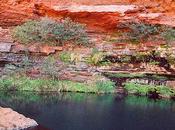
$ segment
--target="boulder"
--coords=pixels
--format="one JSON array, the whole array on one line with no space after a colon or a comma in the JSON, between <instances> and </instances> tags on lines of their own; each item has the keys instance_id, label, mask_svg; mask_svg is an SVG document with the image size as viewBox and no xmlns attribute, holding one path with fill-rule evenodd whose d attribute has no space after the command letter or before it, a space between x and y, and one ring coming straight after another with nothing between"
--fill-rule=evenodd
<instances>
[{"instance_id":1,"label":"boulder","mask_svg":"<svg viewBox=\"0 0 175 130\"><path fill-rule=\"evenodd\" d=\"M38 125L37 122L29 118L27 118L24 116L16 112L9 108L4 108L0 107L0 130L19 130L28 128L33 127Z\"/></svg>"},{"instance_id":2,"label":"boulder","mask_svg":"<svg viewBox=\"0 0 175 130\"><path fill-rule=\"evenodd\" d=\"M0 42L0 52L10 52L11 50L12 43L4 42Z\"/></svg>"}]
</instances>

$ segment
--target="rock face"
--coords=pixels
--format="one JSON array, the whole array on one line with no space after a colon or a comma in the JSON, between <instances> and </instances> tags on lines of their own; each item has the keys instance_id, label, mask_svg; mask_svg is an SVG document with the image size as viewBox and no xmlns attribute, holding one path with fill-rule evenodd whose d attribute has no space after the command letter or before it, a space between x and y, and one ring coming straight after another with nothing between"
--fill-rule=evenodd
<instances>
[{"instance_id":1,"label":"rock face","mask_svg":"<svg viewBox=\"0 0 175 130\"><path fill-rule=\"evenodd\" d=\"M1 22L0 26L6 27L10 25L12 26L17 25L27 20L28 19L34 18L33 7L33 2L32 4L31 0L1 0L0 7L0 24Z\"/></svg>"},{"instance_id":2,"label":"rock face","mask_svg":"<svg viewBox=\"0 0 175 130\"><path fill-rule=\"evenodd\" d=\"M84 0L69 0L15 0L2 0L0 4L0 26L6 27L9 26L18 25L24 22L29 19L37 19L40 17L47 16L58 19L61 18L69 17L78 22L85 23L89 27L94 30L103 30L107 31L112 30L116 28L116 24L121 21L125 21L129 19L135 19L146 20L153 23L166 24L175 26L175 18L174 13L175 3L171 0L165 1L163 0L152 2L149 0L143 2L140 0L127 0L123 1L119 0L98 0L96 1ZM170 16L169 13L173 13ZM130 5L126 4L130 3Z\"/></svg>"},{"instance_id":3,"label":"rock face","mask_svg":"<svg viewBox=\"0 0 175 130\"><path fill-rule=\"evenodd\" d=\"M20 114L19 114L11 109L9 108L4 108L0 107L0 130L19 130L24 129L35 126L39 125L37 123L37 122L31 119L27 118Z\"/></svg>"}]
</instances>

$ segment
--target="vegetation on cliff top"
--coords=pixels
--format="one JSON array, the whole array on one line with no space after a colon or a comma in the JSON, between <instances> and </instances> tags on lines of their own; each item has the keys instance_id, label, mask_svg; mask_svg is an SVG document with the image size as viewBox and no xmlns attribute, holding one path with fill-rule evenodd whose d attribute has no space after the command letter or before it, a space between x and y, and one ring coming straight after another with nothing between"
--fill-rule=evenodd
<instances>
[{"instance_id":1,"label":"vegetation on cliff top","mask_svg":"<svg viewBox=\"0 0 175 130\"><path fill-rule=\"evenodd\" d=\"M71 19L67 18L63 20L56 21L48 18L42 18L42 19L38 21L36 20L31 20L21 25L14 28L12 32L12 34L13 38L22 43L26 44L38 42L45 43L60 45L62 45L66 42L71 41L76 44L79 45L86 45L90 42L89 41L85 28L86 27L82 24L77 23L72 21Z\"/></svg>"},{"instance_id":2,"label":"vegetation on cliff top","mask_svg":"<svg viewBox=\"0 0 175 130\"><path fill-rule=\"evenodd\" d=\"M119 32L121 33L121 38L123 38L118 40L121 41L135 43L142 43L150 41L161 40L165 41L167 43L172 43L170 42L175 41L175 29L173 27L162 25L152 24L140 22L130 21L132 22L127 22L119 24L117 27L119 28ZM123 30L124 29L126 30Z\"/></svg>"},{"instance_id":3,"label":"vegetation on cliff top","mask_svg":"<svg viewBox=\"0 0 175 130\"><path fill-rule=\"evenodd\" d=\"M6 65L4 69L3 70L4 74L0 79L0 90L11 91L27 91L48 92L62 92L60 91L69 92L73 92L94 93L114 93L115 91L115 83L109 80L105 79L101 76L97 74L94 78L94 80L82 83L83 82L78 82L67 80L60 80L59 75L60 77L60 71L64 69L64 66L57 64L57 60L56 60L52 57L47 57L40 66L40 73L38 77L34 77L30 76L27 74L32 68L32 66L28 63L30 63L30 59L29 58L25 58L22 65L18 67L11 64Z\"/></svg>"}]
</instances>

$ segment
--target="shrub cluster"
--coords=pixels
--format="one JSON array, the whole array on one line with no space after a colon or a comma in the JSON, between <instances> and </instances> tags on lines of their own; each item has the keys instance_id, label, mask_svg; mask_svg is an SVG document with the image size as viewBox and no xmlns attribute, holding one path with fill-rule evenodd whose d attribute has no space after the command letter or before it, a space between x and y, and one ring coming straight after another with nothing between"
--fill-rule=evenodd
<instances>
[{"instance_id":1,"label":"shrub cluster","mask_svg":"<svg viewBox=\"0 0 175 130\"><path fill-rule=\"evenodd\" d=\"M28 44L29 43L35 42L48 43L54 43L58 45L62 45L66 42L69 41L73 41L75 44L80 45L87 45L89 42L87 34L84 25L74 22L69 18L67 18L63 20L57 21L47 18L43 18L39 21L33 20L31 20L27 22L22 25L15 27L12 32L12 35L14 39L22 43Z\"/></svg>"},{"instance_id":2,"label":"shrub cluster","mask_svg":"<svg viewBox=\"0 0 175 130\"><path fill-rule=\"evenodd\" d=\"M143 95L147 95L151 92L156 92L156 93L160 95L158 96L173 97L175 94L175 90L167 86L162 86L158 85L160 86L156 85L158 86L154 85L156 86L152 85L146 85L135 83L128 82L123 85L125 85L124 87L128 92L129 93Z\"/></svg>"},{"instance_id":3,"label":"shrub cluster","mask_svg":"<svg viewBox=\"0 0 175 130\"><path fill-rule=\"evenodd\" d=\"M114 93L115 91L115 84L111 81L98 81L94 83L90 84L85 83L81 83L72 81L64 80L40 79L33 79L23 76L25 77L15 77L1 78L0 81L0 90L7 91L20 91L20 92L24 91L28 91L33 92L33 91L40 92L73 92L90 93Z\"/></svg>"},{"instance_id":4,"label":"shrub cluster","mask_svg":"<svg viewBox=\"0 0 175 130\"><path fill-rule=\"evenodd\" d=\"M120 31L121 35L122 38L118 40L127 42L136 43L144 42L156 40L163 40L167 42L168 43L172 43L170 42L175 41L175 29L173 27L162 25L152 24L140 22L130 21L132 22L128 22L124 23L118 25L117 28L119 28L119 33ZM126 29L124 32L123 29Z\"/></svg>"}]
</instances>

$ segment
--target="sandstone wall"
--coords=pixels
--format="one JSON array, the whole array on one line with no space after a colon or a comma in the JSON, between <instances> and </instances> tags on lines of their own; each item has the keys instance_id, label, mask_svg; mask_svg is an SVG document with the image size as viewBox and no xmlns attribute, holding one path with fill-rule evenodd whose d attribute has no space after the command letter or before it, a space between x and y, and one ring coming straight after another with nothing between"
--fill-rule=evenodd
<instances>
[{"instance_id":1,"label":"sandstone wall","mask_svg":"<svg viewBox=\"0 0 175 130\"><path fill-rule=\"evenodd\" d=\"M71 13L68 11L61 11L61 12L53 10L53 6L58 6L79 5L91 5L89 6L97 5L101 5L122 4L138 4L139 6L143 6L143 5L148 9L146 10L154 13L157 12L165 13L166 12L171 13L175 13L175 4L174 0L121 0L93 0L95 1L89 0L1 0L0 7L0 26L6 27L11 26L17 25L22 23L29 19L36 19L42 16L48 16L56 18L61 17L68 17L66 16L73 18L79 22L85 23L89 25L89 23L94 27L98 27L98 26L111 29L110 28L114 27L113 24L117 21L121 19L117 17L118 13L99 13L94 12L95 15L91 15L90 13ZM131 13L136 13L135 11ZM140 13L139 10L138 13ZM109 26L107 25L110 24Z\"/></svg>"}]
</instances>

